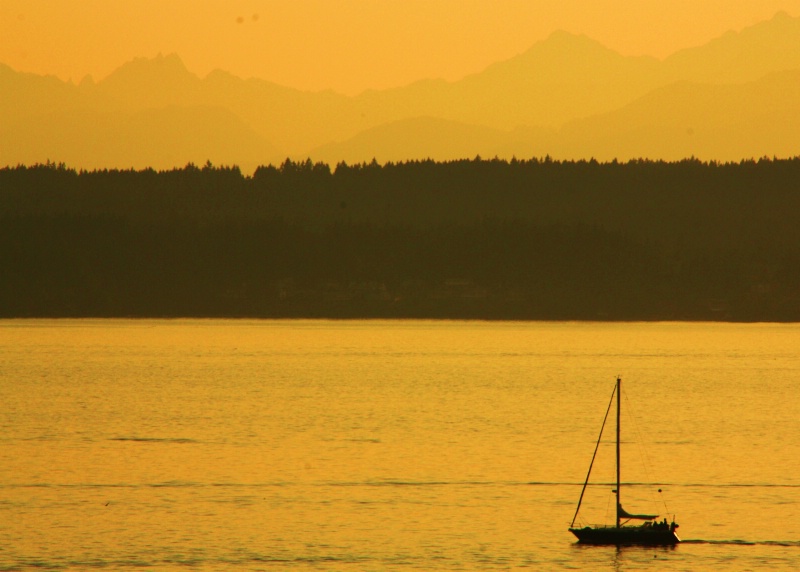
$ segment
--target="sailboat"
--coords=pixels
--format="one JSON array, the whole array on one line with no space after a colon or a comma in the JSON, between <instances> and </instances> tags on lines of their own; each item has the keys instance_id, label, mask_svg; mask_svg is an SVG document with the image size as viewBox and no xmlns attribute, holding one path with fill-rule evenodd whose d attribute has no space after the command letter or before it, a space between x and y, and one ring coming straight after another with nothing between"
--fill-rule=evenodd
<instances>
[{"instance_id":1,"label":"sailboat","mask_svg":"<svg viewBox=\"0 0 800 572\"><path fill-rule=\"evenodd\" d=\"M601 545L673 545L681 542L675 530L679 527L674 518L668 523L666 518L659 520L660 515L640 514L630 514L621 505L620 459L620 417L621 395L621 378L618 377L614 388L590 465L589 470L580 495L576 511L569 529L577 538L579 543ZM591 475L591 471L615 395L616 395L616 487L613 491L616 495L616 520L614 525L576 526L582 500ZM628 524L632 521L639 521L639 524Z\"/></svg>"}]
</instances>

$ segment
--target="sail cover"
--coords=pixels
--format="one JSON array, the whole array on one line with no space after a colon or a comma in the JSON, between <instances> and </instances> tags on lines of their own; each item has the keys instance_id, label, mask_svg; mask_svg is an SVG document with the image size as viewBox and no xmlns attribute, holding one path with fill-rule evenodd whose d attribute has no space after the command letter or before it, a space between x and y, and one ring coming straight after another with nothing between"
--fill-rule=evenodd
<instances>
[{"instance_id":1,"label":"sail cover","mask_svg":"<svg viewBox=\"0 0 800 572\"><path fill-rule=\"evenodd\" d=\"M618 505L618 514L620 518L642 520L652 520L658 517L659 515L633 514L628 513L621 505Z\"/></svg>"}]
</instances>

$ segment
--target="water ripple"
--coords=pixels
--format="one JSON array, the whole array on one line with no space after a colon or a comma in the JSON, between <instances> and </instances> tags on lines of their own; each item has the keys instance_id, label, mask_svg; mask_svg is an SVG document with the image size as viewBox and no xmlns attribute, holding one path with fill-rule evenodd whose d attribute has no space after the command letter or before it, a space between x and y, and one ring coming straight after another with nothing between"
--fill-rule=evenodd
<instances>
[{"instance_id":1,"label":"water ripple","mask_svg":"<svg viewBox=\"0 0 800 572\"><path fill-rule=\"evenodd\" d=\"M690 544L701 545L705 544L712 545L750 546L768 546L791 547L795 547L800 548L800 541L781 541L773 540L751 541L739 539L729 540L715 540L693 539L683 539L680 544Z\"/></svg>"},{"instance_id":2,"label":"water ripple","mask_svg":"<svg viewBox=\"0 0 800 572\"><path fill-rule=\"evenodd\" d=\"M187 444L189 443L193 444L200 443L198 440L186 438L163 438L141 437L137 437L114 437L107 439L110 441L135 442L158 443L170 443Z\"/></svg>"}]
</instances>

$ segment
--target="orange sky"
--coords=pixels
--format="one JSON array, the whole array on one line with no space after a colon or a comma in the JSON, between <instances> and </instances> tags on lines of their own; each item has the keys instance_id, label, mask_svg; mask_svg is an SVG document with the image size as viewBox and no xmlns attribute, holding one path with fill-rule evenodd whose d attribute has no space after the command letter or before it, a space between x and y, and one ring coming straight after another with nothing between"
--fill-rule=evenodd
<instances>
[{"instance_id":1,"label":"orange sky","mask_svg":"<svg viewBox=\"0 0 800 572\"><path fill-rule=\"evenodd\" d=\"M78 82L86 73L100 79L131 58L177 52L191 71L201 76L218 67L241 77L258 77L305 90L331 89L352 94L367 89L400 86L422 78L456 79L521 52L558 29L585 34L628 56L645 54L663 57L678 49L698 45L729 30L739 30L784 10L794 17L800 15L800 0L307 0L0 0L0 61L18 70L53 75Z\"/></svg>"}]
</instances>

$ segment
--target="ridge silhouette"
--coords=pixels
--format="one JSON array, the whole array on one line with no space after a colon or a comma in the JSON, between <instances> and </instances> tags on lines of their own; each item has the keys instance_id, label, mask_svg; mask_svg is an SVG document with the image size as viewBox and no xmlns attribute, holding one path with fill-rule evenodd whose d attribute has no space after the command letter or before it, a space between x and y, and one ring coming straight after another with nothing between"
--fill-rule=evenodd
<instances>
[{"instance_id":1,"label":"ridge silhouette","mask_svg":"<svg viewBox=\"0 0 800 572\"><path fill-rule=\"evenodd\" d=\"M480 155L507 158L549 155L564 159L592 158L625 160L639 157L674 160L693 155L711 161L766 156L792 156L800 152L793 133L800 120L800 105L785 105L779 90L794 93L799 89L791 74L780 78L779 73L800 69L800 19L779 13L772 19L676 53L660 61L654 58L622 56L586 37L558 31L520 55L455 82L427 79L402 88L365 92L353 98L331 92L303 92L258 79L243 80L220 70L201 78L190 72L175 53L130 61L104 79L82 81L79 85L0 67L0 165L32 164L50 159L64 161L77 168L170 168L193 162L237 163L247 172L261 164L308 157L329 162L431 158L437 160ZM127 127L142 113L173 116L171 130L135 131ZM376 151L391 144L386 138L400 129L407 142L382 156ZM479 133L482 128L486 137L466 149L457 131ZM182 132L210 133L188 148ZM683 110L697 117L712 116L706 126L682 116ZM228 125L224 143L211 135L222 123ZM726 104L718 107L713 99L718 91ZM682 82L694 82L695 86L681 93ZM733 101L749 101L745 107Z\"/></svg>"}]
</instances>

